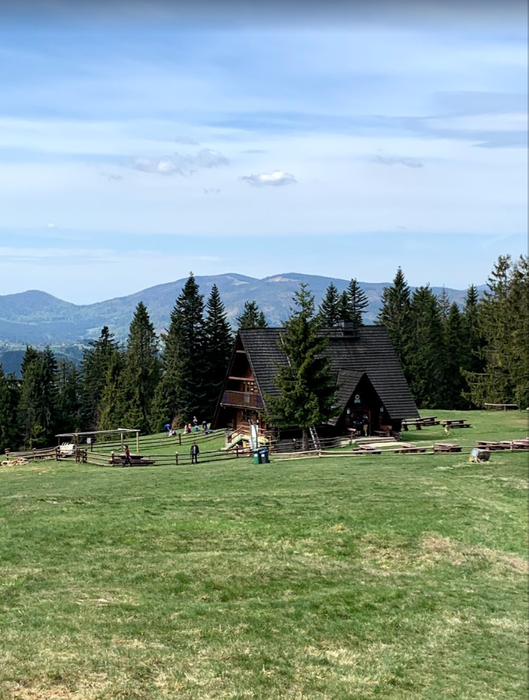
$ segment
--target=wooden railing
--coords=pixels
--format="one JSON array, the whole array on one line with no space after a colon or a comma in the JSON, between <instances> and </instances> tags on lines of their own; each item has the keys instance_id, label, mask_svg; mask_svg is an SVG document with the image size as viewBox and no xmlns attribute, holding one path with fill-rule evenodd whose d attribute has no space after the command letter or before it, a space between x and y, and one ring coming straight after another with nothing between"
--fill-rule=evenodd
<instances>
[{"instance_id":1,"label":"wooden railing","mask_svg":"<svg viewBox=\"0 0 529 700\"><path fill-rule=\"evenodd\" d=\"M260 394L256 393L233 391L228 390L223 393L221 404L249 408L260 410L264 409L264 405Z\"/></svg>"}]
</instances>

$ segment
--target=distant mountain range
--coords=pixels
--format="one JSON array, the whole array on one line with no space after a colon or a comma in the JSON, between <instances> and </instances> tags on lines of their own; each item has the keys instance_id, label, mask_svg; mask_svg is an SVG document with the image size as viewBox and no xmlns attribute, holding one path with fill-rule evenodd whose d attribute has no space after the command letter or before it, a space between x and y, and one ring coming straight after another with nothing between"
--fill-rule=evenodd
<instances>
[{"instance_id":1,"label":"distant mountain range","mask_svg":"<svg viewBox=\"0 0 529 700\"><path fill-rule=\"evenodd\" d=\"M34 290L0 297L0 344L3 348L2 355L7 360L6 353L26 345L77 346L76 353L65 349L67 356L80 355L79 345L98 337L102 327L106 324L120 341L126 338L130 322L137 304L142 300L158 333L168 327L172 309L187 279L180 280L152 287L130 295L88 305L77 305L64 301L44 292ZM225 274L213 276L197 276L196 280L205 299L209 296L213 284L217 285L230 321L234 327L246 301L255 300L271 325L279 325L288 317L293 295L302 281L308 283L318 305L331 281L340 292L348 286L349 280L295 273L287 273L259 279L237 274ZM365 317L367 323L375 322L380 307L383 288L391 283L360 282L370 302ZM446 289L450 299L460 303L464 300L467 291ZM441 293L442 288L432 288L435 293ZM8 372L4 359L0 358Z\"/></svg>"}]
</instances>

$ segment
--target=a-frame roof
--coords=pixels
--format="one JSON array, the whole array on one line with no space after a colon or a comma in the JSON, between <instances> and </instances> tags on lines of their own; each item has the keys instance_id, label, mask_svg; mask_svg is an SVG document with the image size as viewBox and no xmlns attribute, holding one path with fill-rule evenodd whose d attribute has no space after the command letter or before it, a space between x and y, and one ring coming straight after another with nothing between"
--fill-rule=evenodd
<instances>
[{"instance_id":1,"label":"a-frame roof","mask_svg":"<svg viewBox=\"0 0 529 700\"><path fill-rule=\"evenodd\" d=\"M321 332L328 335L329 341L326 352L330 360L331 370L336 374L339 387L337 393L337 407L342 411L361 378L362 374L366 374L385 407L392 420L419 417L418 411L385 327L378 326L362 326L353 332L344 331L340 329L330 329ZM279 366L287 364L287 358L281 347L281 328L265 328L239 331L239 336L251 366L262 397L266 403L266 395L278 396L280 392L275 383L275 378Z\"/></svg>"}]
</instances>

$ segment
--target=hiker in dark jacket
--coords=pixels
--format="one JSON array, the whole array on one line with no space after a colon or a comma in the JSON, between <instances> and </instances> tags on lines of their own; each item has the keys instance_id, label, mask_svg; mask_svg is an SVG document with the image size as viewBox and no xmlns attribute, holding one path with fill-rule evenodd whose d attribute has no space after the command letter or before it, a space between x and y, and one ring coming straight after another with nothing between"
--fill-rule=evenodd
<instances>
[{"instance_id":1,"label":"hiker in dark jacket","mask_svg":"<svg viewBox=\"0 0 529 700\"><path fill-rule=\"evenodd\" d=\"M194 441L193 443L190 450L191 460L192 465L193 463L198 464L199 447Z\"/></svg>"}]
</instances>

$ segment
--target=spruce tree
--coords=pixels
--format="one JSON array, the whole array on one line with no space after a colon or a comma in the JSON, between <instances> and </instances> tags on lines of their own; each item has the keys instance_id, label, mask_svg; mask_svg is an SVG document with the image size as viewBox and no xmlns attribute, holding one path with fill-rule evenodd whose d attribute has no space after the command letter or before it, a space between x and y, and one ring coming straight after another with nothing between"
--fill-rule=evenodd
<instances>
[{"instance_id":1,"label":"spruce tree","mask_svg":"<svg viewBox=\"0 0 529 700\"><path fill-rule=\"evenodd\" d=\"M465 380L462 372L464 367L466 356L465 338L463 330L464 322L457 303L453 302L450 308L444 327L444 342L445 354L444 369L445 373L444 384L446 408L451 409L459 409L468 408L468 404L464 399L462 393L465 387Z\"/></svg>"},{"instance_id":2,"label":"spruce tree","mask_svg":"<svg viewBox=\"0 0 529 700\"><path fill-rule=\"evenodd\" d=\"M191 272L172 310L169 330L164 337L163 364L163 376L156 394L155 415L159 429L165 422L189 423L195 415L202 418L207 410L204 352L205 348L204 307L203 299L193 274Z\"/></svg>"},{"instance_id":3,"label":"spruce tree","mask_svg":"<svg viewBox=\"0 0 529 700\"><path fill-rule=\"evenodd\" d=\"M340 295L335 285L331 282L327 288L326 293L319 307L317 318L318 325L322 328L332 328L339 325L341 317Z\"/></svg>"},{"instance_id":4,"label":"spruce tree","mask_svg":"<svg viewBox=\"0 0 529 700\"><path fill-rule=\"evenodd\" d=\"M482 333L486 340L483 350L485 365L483 374L474 378L472 393L473 402L480 407L486 402L493 403L508 403L514 400L514 389L507 361L510 350L512 323L511 311L508 299L509 293L509 281L512 270L512 261L510 255L500 255L487 281L488 288L484 293L479 305L479 316Z\"/></svg>"},{"instance_id":5,"label":"spruce tree","mask_svg":"<svg viewBox=\"0 0 529 700\"><path fill-rule=\"evenodd\" d=\"M270 422L279 427L296 427L302 429L303 450L308 448L309 428L325 422L336 413L334 406L336 389L336 378L331 372L328 359L325 354L327 339L317 333L317 324L314 314L314 297L310 293L306 284L302 283L299 290L294 295L295 306L281 333L280 346L287 358L287 365L280 368L276 377L276 383L282 394L278 397L266 397Z\"/></svg>"},{"instance_id":6,"label":"spruce tree","mask_svg":"<svg viewBox=\"0 0 529 700\"><path fill-rule=\"evenodd\" d=\"M124 353L117 348L110 356L106 372L104 378L104 387L101 396L99 407L98 430L113 430L119 427L134 427L132 426L126 426L124 419L127 407L127 398L123 386L122 377L125 365L125 360Z\"/></svg>"},{"instance_id":7,"label":"spruce tree","mask_svg":"<svg viewBox=\"0 0 529 700\"><path fill-rule=\"evenodd\" d=\"M246 301L244 307L243 312L240 316L236 318L239 330L244 330L258 328L266 328L267 325L264 313L258 309L258 304L254 301Z\"/></svg>"},{"instance_id":8,"label":"spruce tree","mask_svg":"<svg viewBox=\"0 0 529 700\"><path fill-rule=\"evenodd\" d=\"M80 393L80 375L74 363L68 360L59 360L58 365L56 378L57 384L57 414L56 419L57 427L60 432L76 431L80 431L82 427L81 402Z\"/></svg>"},{"instance_id":9,"label":"spruce tree","mask_svg":"<svg viewBox=\"0 0 529 700\"><path fill-rule=\"evenodd\" d=\"M47 446L53 442L56 425L58 396L56 380L57 370L57 362L49 347L42 351L36 351L32 348L28 348L22 363L23 369L23 376L21 385L19 407L19 418L24 444L30 448Z\"/></svg>"},{"instance_id":10,"label":"spruce tree","mask_svg":"<svg viewBox=\"0 0 529 700\"><path fill-rule=\"evenodd\" d=\"M399 360L406 375L408 374L408 363L406 351L409 342L410 326L410 289L400 266L390 287L384 287L382 295L382 305L378 317L378 322L385 326Z\"/></svg>"},{"instance_id":11,"label":"spruce tree","mask_svg":"<svg viewBox=\"0 0 529 700\"><path fill-rule=\"evenodd\" d=\"M205 364L206 418L211 420L216 406L232 352L233 340L229 324L226 319L225 308L216 285L214 283L206 307L204 360Z\"/></svg>"},{"instance_id":12,"label":"spruce tree","mask_svg":"<svg viewBox=\"0 0 529 700\"><path fill-rule=\"evenodd\" d=\"M436 297L428 286L423 286L415 289L410 303L410 333L406 353L408 360L409 382L412 394L419 407L437 408L442 407L446 399L446 395L444 382L445 376L445 357L442 324L438 302Z\"/></svg>"},{"instance_id":13,"label":"spruce tree","mask_svg":"<svg viewBox=\"0 0 529 700\"><path fill-rule=\"evenodd\" d=\"M353 321L351 310L349 304L349 300L348 295L345 289L341 294L339 298L339 312L339 322L345 322L347 323Z\"/></svg>"},{"instance_id":14,"label":"spruce tree","mask_svg":"<svg viewBox=\"0 0 529 700\"><path fill-rule=\"evenodd\" d=\"M521 256L514 264L509 282L508 313L512 321L510 341L508 348L508 365L514 392L514 402L522 408L529 408L529 256Z\"/></svg>"},{"instance_id":15,"label":"spruce tree","mask_svg":"<svg viewBox=\"0 0 529 700\"><path fill-rule=\"evenodd\" d=\"M449 314L450 314L451 306L452 305L448 294L444 285L443 285L441 293L437 296L440 314L443 325L447 322Z\"/></svg>"},{"instance_id":16,"label":"spruce tree","mask_svg":"<svg viewBox=\"0 0 529 700\"><path fill-rule=\"evenodd\" d=\"M522 256L513 264L509 255L499 257L488 279L488 288L479 304L479 320L484 343L482 354L484 362L483 372L466 373L470 387L468 393L474 404L481 407L485 403L516 403L524 408L529 402L529 258Z\"/></svg>"},{"instance_id":17,"label":"spruce tree","mask_svg":"<svg viewBox=\"0 0 529 700\"><path fill-rule=\"evenodd\" d=\"M363 316L369 303L367 296L354 277L350 282L347 290L348 312L354 329L363 325Z\"/></svg>"},{"instance_id":18,"label":"spruce tree","mask_svg":"<svg viewBox=\"0 0 529 700\"><path fill-rule=\"evenodd\" d=\"M20 381L15 378L14 375L5 375L2 365L0 363L0 453L3 453L6 449L15 450L20 446L20 430L18 420L18 407L20 392Z\"/></svg>"},{"instance_id":19,"label":"spruce tree","mask_svg":"<svg viewBox=\"0 0 529 700\"><path fill-rule=\"evenodd\" d=\"M118 345L108 327L104 326L97 340L89 342L89 347L84 350L81 365L81 402L82 420L87 429L94 430L99 426L101 410L101 404L108 368L113 354L118 351Z\"/></svg>"},{"instance_id":20,"label":"spruce tree","mask_svg":"<svg viewBox=\"0 0 529 700\"><path fill-rule=\"evenodd\" d=\"M123 419L127 427L139 428L142 432L147 433L151 432L151 410L155 391L160 380L161 368L156 334L145 305L139 301L130 326L125 357L125 364L122 375L122 389L125 403Z\"/></svg>"}]
</instances>

